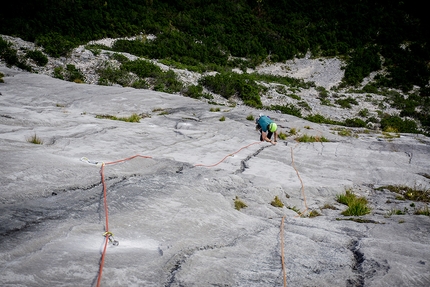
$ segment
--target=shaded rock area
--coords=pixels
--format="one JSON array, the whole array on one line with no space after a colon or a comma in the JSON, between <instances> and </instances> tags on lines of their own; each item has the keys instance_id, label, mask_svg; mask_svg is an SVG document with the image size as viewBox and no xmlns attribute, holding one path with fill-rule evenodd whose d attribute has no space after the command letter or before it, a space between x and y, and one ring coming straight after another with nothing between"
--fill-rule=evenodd
<instances>
[{"instance_id":1,"label":"shaded rock area","mask_svg":"<svg viewBox=\"0 0 430 287\"><path fill-rule=\"evenodd\" d=\"M391 185L430 188L430 139L421 135L402 134L398 137L356 129L351 137L340 136L331 126L315 124L295 117L238 105L234 107L221 106L218 112L210 112L211 105L194 99L146 90L70 83L49 77L0 67L5 83L0 85L0 278L1 286L94 286L100 274L100 262L106 231L101 163L105 163L103 175L106 184L109 230L120 245L108 244L100 286L281 286L285 283L282 262L284 260L287 286L430 286L430 216L413 214L416 209L428 207L427 203L399 199L397 194L377 187ZM278 123L280 130L290 136L274 145L261 143L253 121L246 120L246 116L267 113ZM346 206L336 202L336 196L347 190L367 198L372 213L358 218L340 215ZM95 117L100 114L127 117L134 113L145 116L138 124ZM329 142L299 143L294 138L304 134L325 137ZM236 198L247 204L246 208L236 210L234 204ZM270 205L276 195L285 207ZM28 139L36 135L43 144L31 144ZM136 155L149 156L116 162ZM318 211L321 216L309 217L310 211ZM298 130L298 135L289 135L292 129Z\"/></svg>"}]
</instances>

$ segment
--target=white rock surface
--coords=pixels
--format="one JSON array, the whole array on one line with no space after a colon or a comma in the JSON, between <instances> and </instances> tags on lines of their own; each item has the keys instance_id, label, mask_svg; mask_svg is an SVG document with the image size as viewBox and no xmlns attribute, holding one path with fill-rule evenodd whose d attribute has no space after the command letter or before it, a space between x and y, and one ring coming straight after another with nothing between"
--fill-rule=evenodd
<instances>
[{"instance_id":1,"label":"white rock surface","mask_svg":"<svg viewBox=\"0 0 430 287\"><path fill-rule=\"evenodd\" d=\"M200 101L154 91L71 83L45 76L0 67L5 83L0 85L0 278L1 286L94 286L98 279L106 226L101 179L101 166L80 160L85 156L91 162L104 162L107 197L109 230L119 242L118 246L108 245L100 286L283 286L281 258L285 260L287 286L430 286L430 216L412 214L414 210L429 204L396 199L396 194L386 191L375 191L375 187L396 184L429 188L430 158L430 139L420 135L403 134L390 139L379 133L357 133L357 137L341 137L330 126L314 124L292 116L256 110L243 106L230 107L220 106L220 112L210 112L210 105ZM327 137L328 143L297 143L292 135L275 146L261 142L252 122L245 119L250 114L256 116L261 112L269 114L286 134L294 127L300 133ZM370 222L362 223L347 220L339 213L346 208L334 199L347 189L368 198L372 213L363 217ZM136 124L99 118L95 115L129 116L133 113L150 115ZM233 207L236 196L249 206L239 211ZM270 204L277 195L286 206L280 209ZM27 139L35 135L43 141L42 145L30 144ZM153 157L149 159L139 157L114 164L109 164L138 154ZM322 214L314 218L306 217L312 209ZM390 215L393 210L408 211L403 215ZM281 224L283 216L286 220L281 233ZM338 209L323 209L326 204ZM293 209L303 212L302 218Z\"/></svg>"}]
</instances>

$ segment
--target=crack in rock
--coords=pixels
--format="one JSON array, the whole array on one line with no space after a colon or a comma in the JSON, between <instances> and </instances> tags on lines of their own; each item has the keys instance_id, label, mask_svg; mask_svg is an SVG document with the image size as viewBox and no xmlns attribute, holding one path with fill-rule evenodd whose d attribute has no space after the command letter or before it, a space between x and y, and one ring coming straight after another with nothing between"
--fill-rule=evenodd
<instances>
[{"instance_id":1,"label":"crack in rock","mask_svg":"<svg viewBox=\"0 0 430 287\"><path fill-rule=\"evenodd\" d=\"M247 156L244 160L241 161L241 165L240 169L236 170L234 173L234 174L238 174L244 172L246 168L248 168L247 162L252 158L255 157L266 148L270 146L264 146L260 148L257 151L252 154Z\"/></svg>"}]
</instances>

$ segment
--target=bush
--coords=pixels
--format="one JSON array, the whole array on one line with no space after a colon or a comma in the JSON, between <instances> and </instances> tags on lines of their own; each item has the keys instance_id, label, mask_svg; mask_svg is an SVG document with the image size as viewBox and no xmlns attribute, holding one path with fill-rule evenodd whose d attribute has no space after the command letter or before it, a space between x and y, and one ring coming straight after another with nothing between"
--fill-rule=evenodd
<instances>
[{"instance_id":1,"label":"bush","mask_svg":"<svg viewBox=\"0 0 430 287\"><path fill-rule=\"evenodd\" d=\"M41 51L37 50L32 50L34 51L29 51L26 53L26 57L30 58L34 60L38 66L44 66L48 63L48 59Z\"/></svg>"},{"instance_id":2,"label":"bush","mask_svg":"<svg viewBox=\"0 0 430 287\"><path fill-rule=\"evenodd\" d=\"M301 110L292 104L288 104L284 105L274 105L270 106L270 110L280 111L280 112L284 114L289 114L298 117L302 117Z\"/></svg>"},{"instance_id":3,"label":"bush","mask_svg":"<svg viewBox=\"0 0 430 287\"><path fill-rule=\"evenodd\" d=\"M406 119L404 120L399 117L399 116L398 116L387 115L383 116L380 122L382 130L385 131L393 130L402 133L418 133L417 125L415 121Z\"/></svg>"},{"instance_id":4,"label":"bush","mask_svg":"<svg viewBox=\"0 0 430 287\"><path fill-rule=\"evenodd\" d=\"M182 93L184 96L192 98L196 98L197 99L203 97L203 87L200 85L192 85L187 87L186 87L184 91Z\"/></svg>"},{"instance_id":5,"label":"bush","mask_svg":"<svg viewBox=\"0 0 430 287\"><path fill-rule=\"evenodd\" d=\"M199 80L199 84L203 85L209 90L214 93L219 94L225 98L228 99L235 95L242 99L245 105L257 108L262 108L261 100L259 94L262 88L253 80L249 78L246 74L239 74L231 72L223 72L212 76L208 75L208 76L203 77Z\"/></svg>"},{"instance_id":6,"label":"bush","mask_svg":"<svg viewBox=\"0 0 430 287\"><path fill-rule=\"evenodd\" d=\"M46 33L48 34L41 35L37 37L35 42L36 44L44 47L44 51L49 55L57 58L61 56L66 56L69 51L75 47L79 45L79 40L71 38L73 37L64 36L59 33L53 32Z\"/></svg>"}]
</instances>

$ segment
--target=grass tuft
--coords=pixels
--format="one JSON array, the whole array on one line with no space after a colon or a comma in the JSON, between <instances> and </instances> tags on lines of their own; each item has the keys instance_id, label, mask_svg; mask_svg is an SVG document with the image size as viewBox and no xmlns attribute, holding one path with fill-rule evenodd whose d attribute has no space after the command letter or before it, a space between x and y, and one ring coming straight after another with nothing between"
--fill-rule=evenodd
<instances>
[{"instance_id":1,"label":"grass tuft","mask_svg":"<svg viewBox=\"0 0 430 287\"><path fill-rule=\"evenodd\" d=\"M295 140L299 142L329 142L327 141L329 140L322 136L310 136L306 134L302 135L304 136L298 137Z\"/></svg>"},{"instance_id":2,"label":"grass tuft","mask_svg":"<svg viewBox=\"0 0 430 287\"><path fill-rule=\"evenodd\" d=\"M118 117L110 115L96 115L96 118L101 119L106 119L122 121L127 122L140 122L141 116L135 113L134 112L131 116L127 117Z\"/></svg>"},{"instance_id":3,"label":"grass tuft","mask_svg":"<svg viewBox=\"0 0 430 287\"><path fill-rule=\"evenodd\" d=\"M418 201L425 202L430 202L430 189L427 189L421 186L414 186L413 188L403 185L389 185L387 186L383 186L376 189L376 190L380 190L387 189L392 192L399 194L403 199L408 200Z\"/></svg>"},{"instance_id":4,"label":"grass tuft","mask_svg":"<svg viewBox=\"0 0 430 287\"><path fill-rule=\"evenodd\" d=\"M43 144L43 140L40 138L35 134L34 135L28 138L27 137L27 142L35 144Z\"/></svg>"},{"instance_id":5,"label":"grass tuft","mask_svg":"<svg viewBox=\"0 0 430 287\"><path fill-rule=\"evenodd\" d=\"M282 207L285 205L282 202L278 197L279 196L275 196L274 200L271 203L272 206L277 207L283 208Z\"/></svg>"},{"instance_id":6,"label":"grass tuft","mask_svg":"<svg viewBox=\"0 0 430 287\"><path fill-rule=\"evenodd\" d=\"M235 209L238 210L243 209L241 208L245 208L248 206L236 196L235 200L234 201Z\"/></svg>"},{"instance_id":7,"label":"grass tuft","mask_svg":"<svg viewBox=\"0 0 430 287\"><path fill-rule=\"evenodd\" d=\"M346 190L345 194L339 194L336 199L338 202L344 204L348 206L348 208L344 211L341 214L345 216L359 216L364 215L370 213L370 209L367 205L367 199L364 197L358 197L349 190Z\"/></svg>"}]
</instances>

